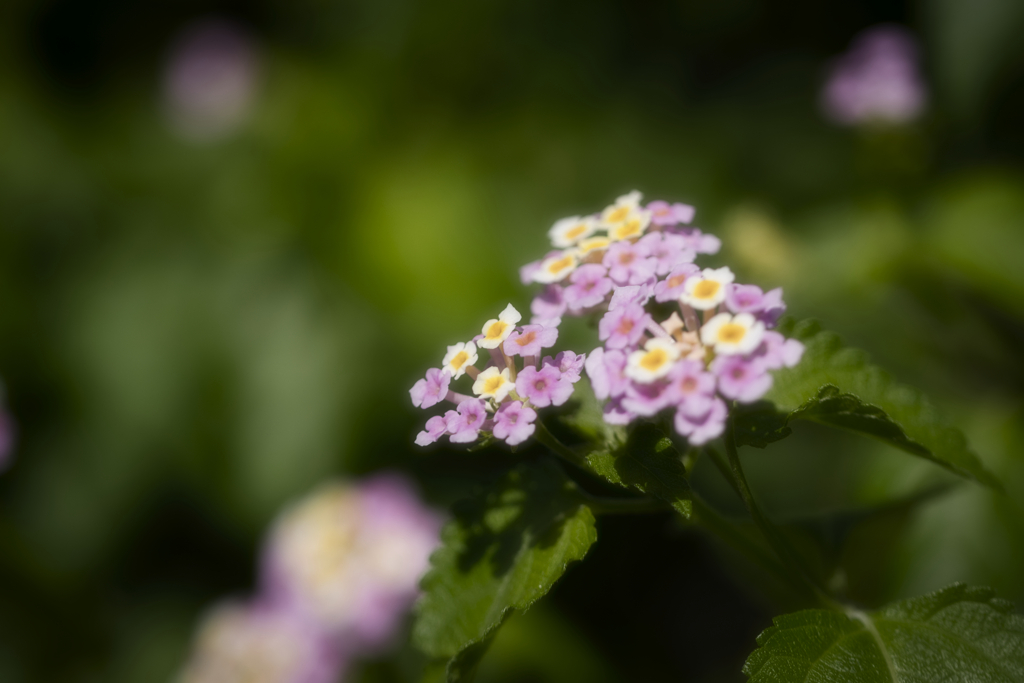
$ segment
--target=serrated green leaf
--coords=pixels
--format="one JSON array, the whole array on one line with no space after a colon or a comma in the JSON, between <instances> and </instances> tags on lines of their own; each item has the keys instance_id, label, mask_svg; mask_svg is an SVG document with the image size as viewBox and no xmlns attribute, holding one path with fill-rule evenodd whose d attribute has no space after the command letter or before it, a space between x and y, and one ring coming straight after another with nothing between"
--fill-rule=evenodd
<instances>
[{"instance_id":1,"label":"serrated green leaf","mask_svg":"<svg viewBox=\"0 0 1024 683\"><path fill-rule=\"evenodd\" d=\"M422 581L423 596L417 605L413 637L415 644L431 657L453 659L447 667L448 681L471 681L472 673L497 627L516 610L523 610L548 592L570 563L582 559L596 539L594 516L575 493L575 486L556 465L546 464L521 464L484 495L456 506L455 517L442 531L442 545L431 558L432 567Z\"/></svg>"},{"instance_id":2,"label":"serrated green leaf","mask_svg":"<svg viewBox=\"0 0 1024 683\"><path fill-rule=\"evenodd\" d=\"M919 391L895 382L881 369L869 363L864 352L843 347L837 335L821 330L817 323L809 321L794 324L789 320L779 327L783 333L804 343L806 348L803 358L795 367L775 371L773 387L764 398L776 407L774 412L763 403L742 409L737 413L736 432L738 444L762 447L788 434L788 424L794 420L804 419L873 436L909 453L932 461L959 475L998 488L999 484L969 448L962 433L948 425Z\"/></svg>"},{"instance_id":3,"label":"serrated green leaf","mask_svg":"<svg viewBox=\"0 0 1024 683\"><path fill-rule=\"evenodd\" d=\"M653 496L668 503L687 519L692 515L692 499L686 471L679 454L669 438L654 425L641 423L631 432L625 442L611 449L600 449L587 454L586 461L593 472L615 484Z\"/></svg>"},{"instance_id":4,"label":"serrated green leaf","mask_svg":"<svg viewBox=\"0 0 1024 683\"><path fill-rule=\"evenodd\" d=\"M791 683L798 680L818 683L924 683L937 680L946 683L1017 683L1024 680L1024 618L1012 612L1012 605L993 596L993 590L956 584L929 595L895 603L873 613L808 610L779 617L756 639L759 647L748 659L743 669L751 683Z\"/></svg>"}]
</instances>

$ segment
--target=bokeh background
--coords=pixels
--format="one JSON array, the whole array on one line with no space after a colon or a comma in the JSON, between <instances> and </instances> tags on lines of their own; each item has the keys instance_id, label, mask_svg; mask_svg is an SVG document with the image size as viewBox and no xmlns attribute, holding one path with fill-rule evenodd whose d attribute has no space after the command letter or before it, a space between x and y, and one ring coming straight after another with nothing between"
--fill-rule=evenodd
<instances>
[{"instance_id":1,"label":"bokeh background","mask_svg":"<svg viewBox=\"0 0 1024 683\"><path fill-rule=\"evenodd\" d=\"M724 239L718 262L766 288L782 285L792 314L820 319L905 381L927 390L1009 488L1006 496L958 485L917 510L875 516L871 543L852 537L840 549L850 596L870 606L962 581L995 586L1002 596L1024 605L1024 126L1024 5L1016 0L798 1L274 0L237 1L9 0L0 5L0 374L16 429L15 451L0 479L0 680L12 682L171 681L186 657L196 620L218 598L252 591L260 539L279 509L324 479L395 467L416 477L425 497L442 508L512 460L501 453L416 452L411 442L425 416L410 407L406 389L456 341L466 339L508 302L525 310L531 294L518 283L517 267L545 252L547 227L562 216L596 211L627 190L697 206L697 226ZM480 673L488 681L730 681L781 603L716 545L665 516L639 528L634 520L601 519L599 544L540 607L508 623ZM779 519L875 504L942 481L941 472L872 442L806 427L789 441L746 456L756 491ZM898 125L839 125L824 116L819 97L830 65L864 29L891 21L917 36L929 102L922 116ZM420 661L407 645L350 670L350 681L415 681ZM696 480L725 510L741 510L712 472L698 469Z\"/></svg>"}]
</instances>

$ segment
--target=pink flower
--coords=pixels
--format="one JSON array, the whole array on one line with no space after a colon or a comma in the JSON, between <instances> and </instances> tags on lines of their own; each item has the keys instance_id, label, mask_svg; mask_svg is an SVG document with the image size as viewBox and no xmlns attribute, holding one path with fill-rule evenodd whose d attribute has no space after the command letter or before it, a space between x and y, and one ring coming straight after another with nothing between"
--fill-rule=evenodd
<instances>
[{"instance_id":1,"label":"pink flower","mask_svg":"<svg viewBox=\"0 0 1024 683\"><path fill-rule=\"evenodd\" d=\"M606 423L614 425L626 425L633 421L638 416L623 406L622 397L610 399L605 405L603 411L603 418Z\"/></svg>"},{"instance_id":2,"label":"pink flower","mask_svg":"<svg viewBox=\"0 0 1024 683\"><path fill-rule=\"evenodd\" d=\"M556 343L558 336L558 329L553 327L547 327L540 325L530 324L522 327L520 331L513 331L503 343L504 352L510 356L538 356L543 348L550 348Z\"/></svg>"},{"instance_id":3,"label":"pink flower","mask_svg":"<svg viewBox=\"0 0 1024 683\"><path fill-rule=\"evenodd\" d=\"M652 287L646 284L634 285L616 287L608 306L608 310L612 311L632 304L636 304L640 306L645 306L649 300L653 291Z\"/></svg>"},{"instance_id":4,"label":"pink flower","mask_svg":"<svg viewBox=\"0 0 1024 683\"><path fill-rule=\"evenodd\" d=\"M733 399L743 403L751 403L761 398L770 388L772 384L772 376L768 374L762 364L756 361L746 359L737 355L718 356L711 364L711 370L718 378L718 391L727 398Z\"/></svg>"},{"instance_id":5,"label":"pink flower","mask_svg":"<svg viewBox=\"0 0 1024 683\"><path fill-rule=\"evenodd\" d=\"M444 417L440 416L434 416L427 420L424 431L420 432L415 439L415 443L420 446L426 446L436 442L447 432L448 424Z\"/></svg>"},{"instance_id":6,"label":"pink flower","mask_svg":"<svg viewBox=\"0 0 1024 683\"><path fill-rule=\"evenodd\" d=\"M446 396L451 378L449 374L435 368L427 369L426 377L416 382L409 392L414 406L426 409L442 401Z\"/></svg>"},{"instance_id":7,"label":"pink flower","mask_svg":"<svg viewBox=\"0 0 1024 683\"><path fill-rule=\"evenodd\" d=\"M651 212L651 221L654 225L665 226L675 225L681 223L687 224L691 222L695 214L695 210L692 206L680 203L670 204L664 201L659 200L650 202L645 209Z\"/></svg>"},{"instance_id":8,"label":"pink flower","mask_svg":"<svg viewBox=\"0 0 1024 683\"><path fill-rule=\"evenodd\" d=\"M544 324L550 327L557 327L557 324L551 324L547 321L559 320L566 310L567 306L564 295L564 290L559 284L546 285L544 290L534 298L531 304L531 311L533 315L531 322L537 324Z\"/></svg>"},{"instance_id":9,"label":"pink flower","mask_svg":"<svg viewBox=\"0 0 1024 683\"><path fill-rule=\"evenodd\" d=\"M670 383L666 380L643 384L631 381L627 386L621 401L622 407L626 410L637 415L651 417L671 404L672 393Z\"/></svg>"},{"instance_id":10,"label":"pink flower","mask_svg":"<svg viewBox=\"0 0 1024 683\"><path fill-rule=\"evenodd\" d=\"M571 351L564 351L557 354L553 360L550 356L543 357L543 365L552 365L558 368L564 377L574 384L579 381L586 358L585 354L578 355Z\"/></svg>"},{"instance_id":11,"label":"pink flower","mask_svg":"<svg viewBox=\"0 0 1024 683\"><path fill-rule=\"evenodd\" d=\"M689 227L687 228L667 228L666 232L680 236L684 239L688 248L699 254L715 254L721 249L721 240L713 235L705 234L700 230L696 228Z\"/></svg>"},{"instance_id":12,"label":"pink flower","mask_svg":"<svg viewBox=\"0 0 1024 683\"><path fill-rule=\"evenodd\" d=\"M734 313L740 313L744 312L753 313L757 313L764 309L764 294L760 287L753 285L736 284L728 284L725 300L725 304L728 309Z\"/></svg>"},{"instance_id":13,"label":"pink flower","mask_svg":"<svg viewBox=\"0 0 1024 683\"><path fill-rule=\"evenodd\" d=\"M701 414L706 413L707 402L715 395L716 377L704 369L704 362L692 360L684 360L677 363L669 373L668 378L669 382L670 400L673 404L686 407L689 412Z\"/></svg>"},{"instance_id":14,"label":"pink flower","mask_svg":"<svg viewBox=\"0 0 1024 683\"><path fill-rule=\"evenodd\" d=\"M696 255L694 251L688 247L685 239L678 235L653 232L640 239L637 244L643 246L655 262L655 273L660 276L666 275L674 268L681 264L691 263Z\"/></svg>"},{"instance_id":15,"label":"pink flower","mask_svg":"<svg viewBox=\"0 0 1024 683\"><path fill-rule=\"evenodd\" d=\"M486 415L485 405L483 400L473 398L463 401L458 405L456 414L447 420L447 427L450 434L450 441L454 443L468 443L476 440L480 429L483 425Z\"/></svg>"},{"instance_id":16,"label":"pink flower","mask_svg":"<svg viewBox=\"0 0 1024 683\"><path fill-rule=\"evenodd\" d=\"M793 367L799 362L805 349L802 343L794 339L787 339L778 332L766 331L760 346L751 356L760 362L765 369L772 370L784 367Z\"/></svg>"},{"instance_id":17,"label":"pink flower","mask_svg":"<svg viewBox=\"0 0 1024 683\"><path fill-rule=\"evenodd\" d=\"M666 279L656 283L654 287L654 295L656 301L663 302L676 300L683 293L686 280L693 275L697 275L700 271L699 267L695 264L691 263L685 263L676 266L673 268Z\"/></svg>"},{"instance_id":18,"label":"pink flower","mask_svg":"<svg viewBox=\"0 0 1024 683\"><path fill-rule=\"evenodd\" d=\"M725 403L719 398L715 398L705 414L698 417L680 408L676 413L674 422L677 432L686 437L691 445L699 446L721 435L724 431L728 409Z\"/></svg>"},{"instance_id":19,"label":"pink flower","mask_svg":"<svg viewBox=\"0 0 1024 683\"><path fill-rule=\"evenodd\" d=\"M607 351L602 347L597 347L586 357L585 366L595 396L600 400L617 397L623 394L630 381L625 374L627 359L625 352L618 350L611 350Z\"/></svg>"},{"instance_id":20,"label":"pink flower","mask_svg":"<svg viewBox=\"0 0 1024 683\"><path fill-rule=\"evenodd\" d=\"M757 318L761 321L768 327L774 327L786 310L786 306L782 299L782 288L776 288L765 293L762 305L762 310L757 314Z\"/></svg>"},{"instance_id":21,"label":"pink flower","mask_svg":"<svg viewBox=\"0 0 1024 683\"><path fill-rule=\"evenodd\" d=\"M637 304L632 304L610 311L603 316L599 323L599 339L606 342L606 347L610 349L630 347L634 346L642 339L646 326L650 319L643 307Z\"/></svg>"},{"instance_id":22,"label":"pink flower","mask_svg":"<svg viewBox=\"0 0 1024 683\"><path fill-rule=\"evenodd\" d=\"M626 240L612 243L603 257L603 264L608 270L608 275L612 281L619 285L631 284L635 285L644 283L653 276L656 266L654 259L649 258L646 248L637 243L635 244Z\"/></svg>"},{"instance_id":23,"label":"pink flower","mask_svg":"<svg viewBox=\"0 0 1024 683\"><path fill-rule=\"evenodd\" d=\"M598 264L586 264L576 269L569 278L572 284L565 288L564 298L570 310L577 312L601 304L613 286L612 281L606 277L606 269Z\"/></svg>"},{"instance_id":24,"label":"pink flower","mask_svg":"<svg viewBox=\"0 0 1024 683\"><path fill-rule=\"evenodd\" d=\"M537 412L518 401L510 401L501 406L495 416L493 434L496 438L505 440L508 445L515 446L527 440L534 432L536 428L534 422L537 416Z\"/></svg>"},{"instance_id":25,"label":"pink flower","mask_svg":"<svg viewBox=\"0 0 1024 683\"><path fill-rule=\"evenodd\" d=\"M564 378L558 368L551 365L545 365L538 369L528 366L519 372L516 382L516 390L519 395L527 399L534 405L538 407L557 406L566 402L573 393L573 384L568 378Z\"/></svg>"}]
</instances>

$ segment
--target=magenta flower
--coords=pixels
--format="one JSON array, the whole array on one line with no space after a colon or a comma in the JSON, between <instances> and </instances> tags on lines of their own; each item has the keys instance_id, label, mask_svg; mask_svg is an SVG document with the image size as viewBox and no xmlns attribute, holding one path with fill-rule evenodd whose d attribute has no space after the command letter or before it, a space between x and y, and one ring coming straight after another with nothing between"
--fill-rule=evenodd
<instances>
[{"instance_id":1,"label":"magenta flower","mask_svg":"<svg viewBox=\"0 0 1024 683\"><path fill-rule=\"evenodd\" d=\"M721 435L724 431L728 410L726 405L720 398L714 398L711 403L710 407L705 414L698 417L680 407L676 412L674 423L677 432L686 437L691 445L699 446Z\"/></svg>"},{"instance_id":2,"label":"magenta flower","mask_svg":"<svg viewBox=\"0 0 1024 683\"><path fill-rule=\"evenodd\" d=\"M433 416L425 423L425 430L420 432L415 439L415 443L420 446L426 446L436 442L447 432L448 424L444 417L440 416Z\"/></svg>"},{"instance_id":3,"label":"magenta flower","mask_svg":"<svg viewBox=\"0 0 1024 683\"><path fill-rule=\"evenodd\" d=\"M682 223L687 224L691 222L695 214L695 208L689 205L678 203L670 204L667 202L659 200L650 202L645 209L651 212L651 221L654 225L665 226L670 226Z\"/></svg>"},{"instance_id":4,"label":"magenta flower","mask_svg":"<svg viewBox=\"0 0 1024 683\"><path fill-rule=\"evenodd\" d=\"M778 332L765 331L762 342L759 348L752 354L753 358L759 361L765 369L772 370L784 367L793 367L799 362L805 349L802 343L794 339L787 339Z\"/></svg>"},{"instance_id":5,"label":"magenta flower","mask_svg":"<svg viewBox=\"0 0 1024 683\"><path fill-rule=\"evenodd\" d=\"M538 369L528 366L519 372L516 382L516 392L537 407L558 406L566 402L573 393L573 384L568 378L562 377L560 370L552 365L545 365Z\"/></svg>"},{"instance_id":6,"label":"magenta flower","mask_svg":"<svg viewBox=\"0 0 1024 683\"><path fill-rule=\"evenodd\" d=\"M579 381L586 358L585 354L578 355L571 351L564 351L557 354L553 360L550 356L543 357L543 365L552 365L556 367L560 370L562 377L567 379L574 384Z\"/></svg>"},{"instance_id":7,"label":"magenta flower","mask_svg":"<svg viewBox=\"0 0 1024 683\"><path fill-rule=\"evenodd\" d=\"M559 284L546 285L542 292L534 298L531 304L531 310L533 314L532 323L545 325L549 327L558 327L557 323L551 325L550 321L559 320L565 312L567 307L564 295L564 290Z\"/></svg>"},{"instance_id":8,"label":"magenta flower","mask_svg":"<svg viewBox=\"0 0 1024 683\"><path fill-rule=\"evenodd\" d=\"M760 287L753 285L736 284L734 283L727 286L725 301L725 306L734 313L757 313L763 311L765 296Z\"/></svg>"},{"instance_id":9,"label":"magenta flower","mask_svg":"<svg viewBox=\"0 0 1024 683\"><path fill-rule=\"evenodd\" d=\"M678 235L657 232L653 232L640 239L637 244L643 246L655 263L655 272L659 277L667 274L679 265L693 262L696 253L688 247L685 239Z\"/></svg>"},{"instance_id":10,"label":"magenta flower","mask_svg":"<svg viewBox=\"0 0 1024 683\"><path fill-rule=\"evenodd\" d=\"M427 371L425 379L418 380L409 391L414 406L426 409L442 401L447 394L451 376L447 373L435 368L431 368Z\"/></svg>"},{"instance_id":11,"label":"magenta flower","mask_svg":"<svg viewBox=\"0 0 1024 683\"><path fill-rule=\"evenodd\" d=\"M534 432L536 428L534 422L538 414L531 408L518 401L509 401L501 406L495 415L493 433L496 438L505 440L508 445L515 446L527 440Z\"/></svg>"},{"instance_id":12,"label":"magenta flower","mask_svg":"<svg viewBox=\"0 0 1024 683\"><path fill-rule=\"evenodd\" d=\"M637 304L632 304L610 311L603 316L599 323L599 339L605 342L608 349L633 347L642 339L646 326L650 319L643 307Z\"/></svg>"},{"instance_id":13,"label":"magenta flower","mask_svg":"<svg viewBox=\"0 0 1024 683\"><path fill-rule=\"evenodd\" d=\"M715 392L716 380L715 376L705 370L703 361L684 360L677 363L668 374L670 400L673 404L686 407L689 412L703 414L707 401L713 397Z\"/></svg>"},{"instance_id":14,"label":"magenta flower","mask_svg":"<svg viewBox=\"0 0 1024 683\"><path fill-rule=\"evenodd\" d=\"M601 304L613 287L612 281L606 275L606 269L600 264L586 264L576 269L570 277L571 285L565 288L564 299L570 310L577 313L585 309Z\"/></svg>"},{"instance_id":15,"label":"magenta flower","mask_svg":"<svg viewBox=\"0 0 1024 683\"><path fill-rule=\"evenodd\" d=\"M531 324L523 326L519 331L513 331L504 342L503 347L505 353L510 356L540 356L541 349L551 347L556 343L558 336L558 329L554 327L546 327L541 325Z\"/></svg>"},{"instance_id":16,"label":"magenta flower","mask_svg":"<svg viewBox=\"0 0 1024 683\"><path fill-rule=\"evenodd\" d=\"M613 311L620 308L634 304L641 306L645 306L649 300L653 291L652 287L646 284L634 285L616 287L608 306L608 311Z\"/></svg>"},{"instance_id":17,"label":"magenta flower","mask_svg":"<svg viewBox=\"0 0 1024 683\"><path fill-rule=\"evenodd\" d=\"M835 62L822 93L822 106L827 117L838 124L853 125L875 122L893 124L906 123L918 117L924 109L927 97L925 86L919 72L916 41L908 31L896 25L885 25L869 28L856 37L849 51Z\"/></svg>"},{"instance_id":18,"label":"magenta flower","mask_svg":"<svg viewBox=\"0 0 1024 683\"><path fill-rule=\"evenodd\" d=\"M613 243L605 253L602 263L608 270L608 277L618 285L641 284L653 278L656 267L656 262L648 256L646 248L638 243L633 243L626 240Z\"/></svg>"},{"instance_id":19,"label":"magenta flower","mask_svg":"<svg viewBox=\"0 0 1024 683\"><path fill-rule=\"evenodd\" d=\"M450 434L450 441L454 443L468 443L476 440L486 417L485 403L479 399L472 398L461 402L457 408L457 414L448 420L447 428Z\"/></svg>"},{"instance_id":20,"label":"magenta flower","mask_svg":"<svg viewBox=\"0 0 1024 683\"><path fill-rule=\"evenodd\" d=\"M663 302L677 300L684 290L685 283L688 278L692 276L700 273L700 268L696 264L690 263L685 263L675 266L665 279L656 283L654 287L654 296L656 301Z\"/></svg>"},{"instance_id":21,"label":"magenta flower","mask_svg":"<svg viewBox=\"0 0 1024 683\"><path fill-rule=\"evenodd\" d=\"M786 306L782 299L782 288L776 288L765 293L762 305L762 310L755 316L768 327L774 327L786 310Z\"/></svg>"},{"instance_id":22,"label":"magenta flower","mask_svg":"<svg viewBox=\"0 0 1024 683\"><path fill-rule=\"evenodd\" d=\"M671 405L672 393L670 382L665 380L643 384L636 382L630 382L627 386L621 401L622 408L636 415L649 417L655 415L663 409Z\"/></svg>"},{"instance_id":23,"label":"magenta flower","mask_svg":"<svg viewBox=\"0 0 1024 683\"><path fill-rule=\"evenodd\" d=\"M718 356L712 363L710 369L718 378L718 391L727 398L733 399L743 403L751 403L761 398L770 388L772 384L772 376L768 374L762 364L754 360L750 360L738 355Z\"/></svg>"},{"instance_id":24,"label":"magenta flower","mask_svg":"<svg viewBox=\"0 0 1024 683\"><path fill-rule=\"evenodd\" d=\"M627 354L620 350L606 350L602 347L598 347L589 354L585 362L585 367L595 395L599 400L619 397L624 393L630 381L625 372L627 361Z\"/></svg>"}]
</instances>

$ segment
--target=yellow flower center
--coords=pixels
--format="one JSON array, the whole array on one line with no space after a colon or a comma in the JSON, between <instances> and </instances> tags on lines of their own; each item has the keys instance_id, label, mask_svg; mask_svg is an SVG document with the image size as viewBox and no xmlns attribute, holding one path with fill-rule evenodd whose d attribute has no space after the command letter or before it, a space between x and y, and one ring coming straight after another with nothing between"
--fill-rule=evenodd
<instances>
[{"instance_id":1,"label":"yellow flower center","mask_svg":"<svg viewBox=\"0 0 1024 683\"><path fill-rule=\"evenodd\" d=\"M652 372L656 371L665 365L669 360L669 356L665 349L657 348L646 353L639 362L640 367L648 371Z\"/></svg>"},{"instance_id":2,"label":"yellow flower center","mask_svg":"<svg viewBox=\"0 0 1024 683\"><path fill-rule=\"evenodd\" d=\"M611 223L617 223L626 219L630 212L630 207L626 206L619 206L609 212L606 217L606 222Z\"/></svg>"},{"instance_id":3,"label":"yellow flower center","mask_svg":"<svg viewBox=\"0 0 1024 683\"><path fill-rule=\"evenodd\" d=\"M487 379L484 383L482 394L493 394L503 386L505 382L505 377L499 374Z\"/></svg>"},{"instance_id":4,"label":"yellow flower center","mask_svg":"<svg viewBox=\"0 0 1024 683\"><path fill-rule=\"evenodd\" d=\"M503 322L499 320L491 324L486 333L486 339L491 340L500 339L508 327L508 323Z\"/></svg>"},{"instance_id":5,"label":"yellow flower center","mask_svg":"<svg viewBox=\"0 0 1024 683\"><path fill-rule=\"evenodd\" d=\"M456 354L449 363L449 365L454 371L459 371L469 358L469 354L463 350Z\"/></svg>"},{"instance_id":6,"label":"yellow flower center","mask_svg":"<svg viewBox=\"0 0 1024 683\"><path fill-rule=\"evenodd\" d=\"M584 240L579 244L580 251L585 254L591 251L606 248L610 242L606 237L595 237L590 239Z\"/></svg>"},{"instance_id":7,"label":"yellow flower center","mask_svg":"<svg viewBox=\"0 0 1024 683\"><path fill-rule=\"evenodd\" d=\"M547 270L552 274L556 274L571 267L573 262L572 256L566 256L549 264Z\"/></svg>"},{"instance_id":8,"label":"yellow flower center","mask_svg":"<svg viewBox=\"0 0 1024 683\"><path fill-rule=\"evenodd\" d=\"M698 299L710 299L715 297L721 288L721 283L714 280L702 280L694 286L693 296Z\"/></svg>"},{"instance_id":9,"label":"yellow flower center","mask_svg":"<svg viewBox=\"0 0 1024 683\"><path fill-rule=\"evenodd\" d=\"M565 237L570 240L574 240L586 232L587 228L587 224L579 224L571 228L565 233Z\"/></svg>"},{"instance_id":10,"label":"yellow flower center","mask_svg":"<svg viewBox=\"0 0 1024 683\"><path fill-rule=\"evenodd\" d=\"M717 341L728 343L737 343L743 339L747 332L747 328L741 325L734 323L726 323L720 327L717 333Z\"/></svg>"},{"instance_id":11,"label":"yellow flower center","mask_svg":"<svg viewBox=\"0 0 1024 683\"><path fill-rule=\"evenodd\" d=\"M624 239L637 236L641 233L641 223L640 219L636 218L628 221L614 230L615 236L619 239Z\"/></svg>"}]
</instances>

